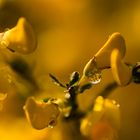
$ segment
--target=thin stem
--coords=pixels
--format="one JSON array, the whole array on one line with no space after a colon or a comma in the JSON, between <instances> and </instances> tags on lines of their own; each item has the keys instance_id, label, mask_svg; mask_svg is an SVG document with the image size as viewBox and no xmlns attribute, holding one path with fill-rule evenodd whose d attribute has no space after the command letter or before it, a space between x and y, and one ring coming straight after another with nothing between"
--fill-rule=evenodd
<instances>
[{"instance_id":1,"label":"thin stem","mask_svg":"<svg viewBox=\"0 0 140 140\"><path fill-rule=\"evenodd\" d=\"M98 93L96 97L98 96L102 96L102 97L106 98L110 95L112 91L118 87L117 83L115 82L113 82L109 84L99 93Z\"/></svg>"},{"instance_id":2,"label":"thin stem","mask_svg":"<svg viewBox=\"0 0 140 140\"><path fill-rule=\"evenodd\" d=\"M67 103L69 103L67 105L71 107L70 115L67 117L64 118L67 120L72 120L79 119L85 115L85 113L84 113L80 111L79 112L77 101L77 93L78 87L76 86L73 86L71 87L68 88L69 95L70 93L70 98L67 99Z\"/></svg>"}]
</instances>

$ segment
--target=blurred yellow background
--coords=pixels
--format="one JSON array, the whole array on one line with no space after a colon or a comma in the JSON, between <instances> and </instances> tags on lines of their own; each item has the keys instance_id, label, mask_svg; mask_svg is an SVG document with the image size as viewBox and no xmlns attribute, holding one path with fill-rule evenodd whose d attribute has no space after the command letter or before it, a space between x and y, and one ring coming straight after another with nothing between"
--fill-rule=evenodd
<instances>
[{"instance_id":1,"label":"blurred yellow background","mask_svg":"<svg viewBox=\"0 0 140 140\"><path fill-rule=\"evenodd\" d=\"M109 35L116 31L121 33L125 37L127 48L127 52L124 60L133 64L140 60L140 0L134 0L133 1L125 0L53 0L0 0L0 32L4 31L4 29L14 27L19 17L23 16L26 17L33 27L37 36L38 46L35 52L29 55L22 56L31 66L34 70L34 74L39 83L46 91L35 96L42 97L52 96L55 97L63 97L63 91L61 88L55 87L49 78L48 73L54 73L62 82L67 82L71 73L76 70L82 74L83 68L88 61L106 41ZM20 99L19 95L11 93L8 98L8 99L4 105L4 109L0 112L0 140L7 140L11 139L18 140L43 140L48 139L48 135L51 134L50 130L44 129L46 130L38 131L34 130L27 122L23 113L22 107L25 103ZM125 87L121 87L114 91L110 97L117 100L120 104L121 114L121 129L119 134L120 140L140 140L140 109L139 111L140 103L140 85L131 84ZM92 103L93 97L105 87L109 83L113 80L110 69L103 72L101 84L95 86L90 90L79 96L80 107L84 110ZM60 138L49 138L55 140L62 139L56 129L51 131L55 131L56 136L60 137Z\"/></svg>"}]
</instances>

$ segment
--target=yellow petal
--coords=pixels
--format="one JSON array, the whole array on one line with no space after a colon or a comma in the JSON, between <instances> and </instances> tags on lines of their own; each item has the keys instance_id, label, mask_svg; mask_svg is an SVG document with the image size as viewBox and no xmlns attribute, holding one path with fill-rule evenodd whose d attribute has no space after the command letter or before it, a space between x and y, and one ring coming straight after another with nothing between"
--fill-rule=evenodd
<instances>
[{"instance_id":1,"label":"yellow petal","mask_svg":"<svg viewBox=\"0 0 140 140\"><path fill-rule=\"evenodd\" d=\"M94 111L98 112L102 111L104 106L103 107L104 103L104 98L102 96L98 96L96 99L95 104L93 110Z\"/></svg>"},{"instance_id":2,"label":"yellow petal","mask_svg":"<svg viewBox=\"0 0 140 140\"><path fill-rule=\"evenodd\" d=\"M1 41L1 46L7 47L8 48L13 51L20 52L18 53L26 54L30 53L34 51L36 47L36 40L33 30L31 26L25 18L21 17L18 21L16 26L9 30L4 33L2 38Z\"/></svg>"},{"instance_id":3,"label":"yellow petal","mask_svg":"<svg viewBox=\"0 0 140 140\"><path fill-rule=\"evenodd\" d=\"M120 53L120 57L123 58L125 54L126 50L125 40L124 39L120 33L116 32L117 33L113 33L109 38L102 48L95 54L97 65L98 63L98 67L102 69L110 67L110 56L113 50L116 48L118 49Z\"/></svg>"},{"instance_id":4,"label":"yellow petal","mask_svg":"<svg viewBox=\"0 0 140 140\"><path fill-rule=\"evenodd\" d=\"M132 73L130 67L127 66L122 60L120 52L118 49L114 49L112 53L111 54L111 68L114 79L118 84L119 85L124 86L128 84L130 82Z\"/></svg>"},{"instance_id":5,"label":"yellow petal","mask_svg":"<svg viewBox=\"0 0 140 140\"><path fill-rule=\"evenodd\" d=\"M83 135L88 136L90 133L93 127L96 123L100 121L100 120L103 115L103 111L100 112L96 111L98 112L94 112L90 113L81 121L80 130Z\"/></svg>"},{"instance_id":6,"label":"yellow petal","mask_svg":"<svg viewBox=\"0 0 140 140\"><path fill-rule=\"evenodd\" d=\"M57 105L53 103L47 103L35 101L36 100L32 97L28 98L24 107L25 113L28 120L34 128L39 130L47 127L52 127L56 125L57 118L60 112Z\"/></svg>"},{"instance_id":7,"label":"yellow petal","mask_svg":"<svg viewBox=\"0 0 140 140\"><path fill-rule=\"evenodd\" d=\"M104 113L104 107L103 109L104 105L104 101L103 97L99 96L100 97L96 97L98 98L96 99L94 107L92 112L91 112L81 121L80 130L83 135L87 136L91 133L90 132L95 124L96 122L97 124L98 120L99 122Z\"/></svg>"},{"instance_id":8,"label":"yellow petal","mask_svg":"<svg viewBox=\"0 0 140 140\"><path fill-rule=\"evenodd\" d=\"M114 129L119 130L120 128L120 106L115 100L105 99L104 102L104 118L101 118L104 120L102 121L107 120L107 122L109 122Z\"/></svg>"}]
</instances>

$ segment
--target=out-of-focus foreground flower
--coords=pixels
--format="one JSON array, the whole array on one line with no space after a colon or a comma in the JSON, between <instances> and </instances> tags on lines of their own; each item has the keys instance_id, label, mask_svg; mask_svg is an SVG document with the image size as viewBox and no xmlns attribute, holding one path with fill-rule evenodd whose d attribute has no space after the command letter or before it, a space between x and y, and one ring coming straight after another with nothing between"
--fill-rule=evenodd
<instances>
[{"instance_id":1,"label":"out-of-focus foreground flower","mask_svg":"<svg viewBox=\"0 0 140 140\"><path fill-rule=\"evenodd\" d=\"M82 120L81 125L81 131L84 135L92 137L93 140L117 140L118 136L117 136L118 131L120 128L120 113L119 104L116 103L116 101L108 99L104 99L103 97L99 96L96 100L92 112L91 112Z\"/></svg>"}]
</instances>

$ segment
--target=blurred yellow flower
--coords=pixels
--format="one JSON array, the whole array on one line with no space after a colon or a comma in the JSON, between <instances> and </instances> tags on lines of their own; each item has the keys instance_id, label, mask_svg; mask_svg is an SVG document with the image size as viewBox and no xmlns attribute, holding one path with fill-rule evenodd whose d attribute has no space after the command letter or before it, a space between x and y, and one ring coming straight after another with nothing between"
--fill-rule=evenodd
<instances>
[{"instance_id":1,"label":"blurred yellow flower","mask_svg":"<svg viewBox=\"0 0 140 140\"><path fill-rule=\"evenodd\" d=\"M82 120L80 129L83 135L89 136L90 135L95 140L105 140L105 138L111 140L115 140L112 138L117 137L117 132L120 128L120 113L119 104L116 103L116 101L108 99L104 99L103 97L99 96L96 100L92 112L91 112ZM100 138L96 138L99 136L100 136ZM105 131L104 132L104 133L101 132Z\"/></svg>"}]
</instances>

